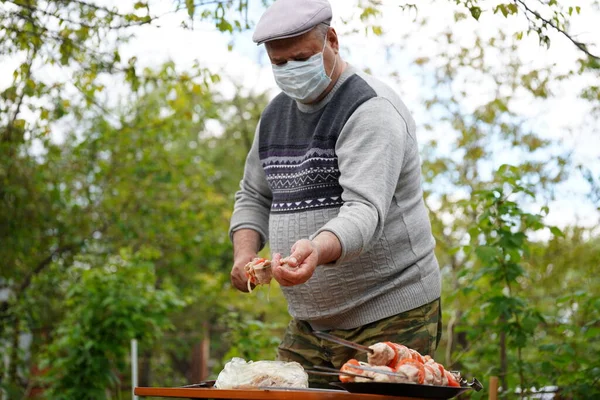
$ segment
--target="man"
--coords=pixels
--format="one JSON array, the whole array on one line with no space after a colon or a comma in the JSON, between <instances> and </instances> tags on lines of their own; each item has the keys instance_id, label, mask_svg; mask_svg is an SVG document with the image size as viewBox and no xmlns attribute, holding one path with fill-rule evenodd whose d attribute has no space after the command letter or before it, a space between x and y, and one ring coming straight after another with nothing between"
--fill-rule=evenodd
<instances>
[{"instance_id":1,"label":"man","mask_svg":"<svg viewBox=\"0 0 600 400\"><path fill-rule=\"evenodd\" d=\"M273 99L263 112L246 164L240 190L237 194L230 229L234 247L234 263L231 275L232 284L241 291L248 291L244 267L269 240L272 253L272 274L281 286L293 318L278 349L278 359L298 361L308 369L315 365L338 367L357 355L354 350L318 339L310 333L314 330L324 330L352 341L370 345L384 340L401 343L422 353L433 355L441 334L440 300L441 282L428 213L424 204L420 180L420 163L413 119L403 102L388 86L347 64L340 56L337 32L329 26L333 14L327 0L277 0L261 17L252 38L258 44L265 44L276 82L283 92ZM322 386L327 380L311 376L311 386ZM282 254L288 258L288 266L281 266Z\"/></svg>"}]
</instances>

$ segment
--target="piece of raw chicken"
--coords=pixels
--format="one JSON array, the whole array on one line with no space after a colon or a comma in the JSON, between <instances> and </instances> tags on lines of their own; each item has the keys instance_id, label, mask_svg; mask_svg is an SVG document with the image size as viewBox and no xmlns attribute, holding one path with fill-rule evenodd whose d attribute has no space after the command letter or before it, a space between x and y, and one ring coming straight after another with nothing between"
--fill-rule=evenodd
<instances>
[{"instance_id":1,"label":"piece of raw chicken","mask_svg":"<svg viewBox=\"0 0 600 400\"><path fill-rule=\"evenodd\" d=\"M252 284L257 285L265 284L269 284L272 278L271 261L263 258L254 258L253 260L245 265L244 269L246 276L248 279L247 283L249 292L253 291L252 290Z\"/></svg>"},{"instance_id":2,"label":"piece of raw chicken","mask_svg":"<svg viewBox=\"0 0 600 400\"><path fill-rule=\"evenodd\" d=\"M372 367L368 364L355 359L351 359L343 365L340 371L343 372L347 372L361 375L367 378L342 375L340 377L341 382L395 382L395 377L387 374L374 371L359 369L354 366L365 366ZM383 366L379 366L376 368L382 372L394 372L391 368Z\"/></svg>"},{"instance_id":3,"label":"piece of raw chicken","mask_svg":"<svg viewBox=\"0 0 600 400\"><path fill-rule=\"evenodd\" d=\"M247 280L248 291L252 293L252 285L269 285L273 277L272 272L272 264L271 260L257 257L245 265L244 269ZM286 268L295 269L289 263L289 256L280 260L282 268Z\"/></svg>"},{"instance_id":4,"label":"piece of raw chicken","mask_svg":"<svg viewBox=\"0 0 600 400\"><path fill-rule=\"evenodd\" d=\"M400 344L389 342L380 342L368 347L374 351L368 355L368 363L360 363L356 360L350 360L342 367L341 371L352 372L371 377L376 381L383 382L395 382L458 387L460 378L448 371L431 357L427 355L423 356L416 351ZM393 371L396 375L383 374L371 371L366 371L351 367L362 365L385 371ZM346 382L355 382L362 378L356 378L345 376L339 379Z\"/></svg>"}]
</instances>

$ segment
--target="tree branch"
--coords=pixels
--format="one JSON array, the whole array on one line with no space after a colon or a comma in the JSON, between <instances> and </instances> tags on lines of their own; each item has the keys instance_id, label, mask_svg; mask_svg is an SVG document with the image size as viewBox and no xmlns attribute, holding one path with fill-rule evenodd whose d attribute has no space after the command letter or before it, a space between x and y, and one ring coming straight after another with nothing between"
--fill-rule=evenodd
<instances>
[{"instance_id":1,"label":"tree branch","mask_svg":"<svg viewBox=\"0 0 600 400\"><path fill-rule=\"evenodd\" d=\"M559 27L551 21L541 16L537 11L533 10L522 0L514 0L515 4L519 4L525 9L527 17L527 13L533 14L537 18L545 23L545 24L550 26L570 40L574 45L590 57L600 61L600 57L595 55L588 51L586 45L582 43L577 41L568 33Z\"/></svg>"},{"instance_id":2,"label":"tree branch","mask_svg":"<svg viewBox=\"0 0 600 400\"><path fill-rule=\"evenodd\" d=\"M103 62L110 63L112 60L104 60L100 57L113 57L113 53L99 51L89 47L84 46L79 42L59 36L58 32L50 30L44 27L37 27L40 31L40 33L25 29L18 29L11 26L2 27L2 30L12 32L21 35L27 35L33 37L38 37L41 39L47 39L55 42L58 44L66 42L75 49L83 53L88 52L93 56L97 57L91 59L95 62L101 63ZM116 67L114 68L120 72L124 71Z\"/></svg>"},{"instance_id":3,"label":"tree branch","mask_svg":"<svg viewBox=\"0 0 600 400\"><path fill-rule=\"evenodd\" d=\"M93 4L80 0L55 0L56 3L68 3L66 4L73 3L78 4L82 6L91 8L95 10L102 11L114 16L123 17L123 15L116 11L107 8L102 6L100 6Z\"/></svg>"},{"instance_id":4,"label":"tree branch","mask_svg":"<svg viewBox=\"0 0 600 400\"><path fill-rule=\"evenodd\" d=\"M48 11L43 10L37 7L35 7L29 4L23 4L17 1L13 0L6 0L6 1L24 9L28 9L31 13L38 12L44 15L66 22L79 25L92 30L96 30L103 27L108 29L113 30L123 29L131 27L144 25L150 23L160 17L150 17L141 21L125 22L119 25L111 26L110 25L104 26L93 26L85 23L81 21L75 21ZM126 20L128 16L124 15L118 14L111 14L115 17L118 17Z\"/></svg>"},{"instance_id":5,"label":"tree branch","mask_svg":"<svg viewBox=\"0 0 600 400\"><path fill-rule=\"evenodd\" d=\"M85 243L82 240L81 242L75 243L58 248L51 253L48 257L39 262L35 269L28 274L23 281L17 288L17 296L21 294L29 287L34 276L38 274L48 267L56 256L69 252L81 246Z\"/></svg>"},{"instance_id":6,"label":"tree branch","mask_svg":"<svg viewBox=\"0 0 600 400\"><path fill-rule=\"evenodd\" d=\"M25 96L25 86L27 85L27 81L31 76L32 65L35 58L39 50L39 46L35 46L29 55L27 60L28 66L26 75L20 80L25 83L23 90L18 100L16 109L11 119L7 126L6 130L5 141L10 142L15 123L20 112Z\"/></svg>"}]
</instances>

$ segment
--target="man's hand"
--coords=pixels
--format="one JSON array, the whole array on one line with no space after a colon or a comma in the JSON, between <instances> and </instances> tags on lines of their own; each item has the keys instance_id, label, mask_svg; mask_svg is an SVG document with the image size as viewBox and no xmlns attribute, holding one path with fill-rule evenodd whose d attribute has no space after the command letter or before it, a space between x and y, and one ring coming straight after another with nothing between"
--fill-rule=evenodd
<instances>
[{"instance_id":1,"label":"man's hand","mask_svg":"<svg viewBox=\"0 0 600 400\"><path fill-rule=\"evenodd\" d=\"M301 239L292 246L292 254L287 258L282 260L281 255L277 254L274 255L271 263L273 276L282 286L292 286L304 283L310 279L314 272L319 262L319 251L316 244L307 239Z\"/></svg>"},{"instance_id":2,"label":"man's hand","mask_svg":"<svg viewBox=\"0 0 600 400\"><path fill-rule=\"evenodd\" d=\"M233 232L233 241L234 253L233 257L234 261L230 277L232 285L242 292L248 292L247 278L244 269L245 265L250 262L256 257L260 247L260 238L259 233L251 229L241 229Z\"/></svg>"},{"instance_id":3,"label":"man's hand","mask_svg":"<svg viewBox=\"0 0 600 400\"><path fill-rule=\"evenodd\" d=\"M244 268L246 264L252 261L258 254L247 253L249 254L239 256L235 258L230 276L231 282L234 287L243 292L248 292L248 279L245 272ZM251 287L254 288L255 284L251 284Z\"/></svg>"}]
</instances>

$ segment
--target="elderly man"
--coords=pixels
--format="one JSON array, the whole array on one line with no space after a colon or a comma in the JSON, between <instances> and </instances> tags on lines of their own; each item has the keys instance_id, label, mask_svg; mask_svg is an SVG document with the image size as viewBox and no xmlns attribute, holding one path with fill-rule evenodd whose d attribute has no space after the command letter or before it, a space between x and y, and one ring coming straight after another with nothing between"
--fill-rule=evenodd
<instances>
[{"instance_id":1,"label":"elderly man","mask_svg":"<svg viewBox=\"0 0 600 400\"><path fill-rule=\"evenodd\" d=\"M273 252L272 273L282 287L292 318L278 351L278 359L298 361L307 368L316 365L338 367L357 354L354 350L318 339L310 332L321 329L346 339L368 345L384 340L400 343L432 356L441 335L440 272L434 252L435 243L421 188L419 155L414 122L407 108L394 91L383 83L346 63L340 56L337 32L330 26L332 11L327 0L276 0L261 18L252 37L257 44L265 44L276 83L283 91L271 101L262 114L246 164L240 190L237 194L230 229L234 247L234 263L231 274L232 284L241 291L248 291L244 267L268 241ZM310 386L321 386L327 382L312 377ZM281 262L281 254L289 258L285 267Z\"/></svg>"}]
</instances>

